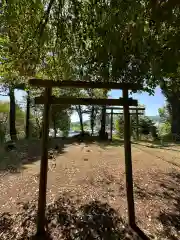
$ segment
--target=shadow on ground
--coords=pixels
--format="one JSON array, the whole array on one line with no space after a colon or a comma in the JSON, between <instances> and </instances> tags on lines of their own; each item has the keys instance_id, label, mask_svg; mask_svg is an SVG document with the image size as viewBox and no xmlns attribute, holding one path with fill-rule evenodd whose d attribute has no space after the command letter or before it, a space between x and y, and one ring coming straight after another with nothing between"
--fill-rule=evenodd
<instances>
[{"instance_id":1,"label":"shadow on ground","mask_svg":"<svg viewBox=\"0 0 180 240\"><path fill-rule=\"evenodd\" d=\"M172 151L176 152L180 152L180 150L179 149L171 148L174 147L179 146L179 144L171 142L166 143L168 142L166 142L162 144L160 141L132 141L133 144L135 144L149 148L163 149ZM150 145L147 145L148 144Z\"/></svg>"},{"instance_id":2,"label":"shadow on ground","mask_svg":"<svg viewBox=\"0 0 180 240\"><path fill-rule=\"evenodd\" d=\"M178 240L180 235L180 180L180 174L178 171L174 170L172 172L161 174L156 174L156 180L158 183L159 187L155 189L152 189L140 187L140 184L134 184L134 186L135 198L145 200L145 199L151 201L156 199L160 203L161 201L161 203L165 202L166 206L164 206L164 210L160 212L157 218L157 220L161 223L163 227L163 231L162 232L158 232L158 234L161 239Z\"/></svg>"},{"instance_id":3,"label":"shadow on ground","mask_svg":"<svg viewBox=\"0 0 180 240\"><path fill-rule=\"evenodd\" d=\"M0 171L2 172L7 171L11 173L18 173L23 169L25 169L27 164L31 164L41 159L41 140L37 139L26 140L24 139L25 140L20 140L15 143L15 148L12 149L7 151L4 147L1 148L0 155ZM60 139L51 139L49 142L49 146L48 151L53 152L53 155L59 155L64 153L65 145L64 147L64 142Z\"/></svg>"},{"instance_id":4,"label":"shadow on ground","mask_svg":"<svg viewBox=\"0 0 180 240\"><path fill-rule=\"evenodd\" d=\"M124 142L125 141L116 139L114 140L110 141L112 140L104 141L98 141L97 143L101 148L105 149L110 146L115 147L124 146Z\"/></svg>"},{"instance_id":5,"label":"shadow on ground","mask_svg":"<svg viewBox=\"0 0 180 240\"><path fill-rule=\"evenodd\" d=\"M180 152L180 150L174 148L177 146L179 146L179 144L171 142L167 142L163 143L163 144L159 141L141 140L143 141L131 141L132 144L134 144L149 148L153 148L164 149L173 151L178 152ZM110 140L102 142L98 142L102 148L107 148L105 147L112 146L117 147L125 145L124 144L124 140L122 139L113 139L115 140Z\"/></svg>"},{"instance_id":6,"label":"shadow on ground","mask_svg":"<svg viewBox=\"0 0 180 240\"><path fill-rule=\"evenodd\" d=\"M180 168L180 164L178 164L178 163L171 160L170 161L168 160L162 156L158 156L156 153L150 152L147 150L146 149L150 148L154 148L154 147L143 145L145 144L133 143L136 148L141 150L149 154L153 155L157 158L165 162L169 163L169 164L174 166ZM165 150L176 151L180 152L179 150L173 149L175 150L171 149L169 149L165 148L167 149ZM144 148L141 148L142 147Z\"/></svg>"},{"instance_id":7,"label":"shadow on ground","mask_svg":"<svg viewBox=\"0 0 180 240\"><path fill-rule=\"evenodd\" d=\"M148 186L143 184L143 180L134 179L134 197L135 201L139 201L146 202L147 206L153 202L161 205L161 210L153 207L152 211L158 211L156 217L151 221L152 227L150 225L148 230L149 233L156 223L154 222L159 222L162 226L162 230L151 232L151 236L155 237L155 236L159 237L155 239L161 239L178 240L180 235L180 172L173 170L172 172L166 173L159 171L150 174L148 178L152 183ZM105 199L108 199L108 197L116 198L126 198L126 190L125 181L123 180L124 176L120 179L108 174L106 171L103 175L97 182L93 179L86 180L96 188L100 188L104 195ZM143 224L143 228L146 229L146 222L141 222L146 219L141 219L141 216L136 215L138 222ZM155 186L153 185L155 182Z\"/></svg>"},{"instance_id":8,"label":"shadow on ground","mask_svg":"<svg viewBox=\"0 0 180 240\"><path fill-rule=\"evenodd\" d=\"M94 201L89 203L85 205L77 205L77 202L69 196L65 195L53 203L47 206L47 222L46 226L48 234L48 237L45 239L51 239L55 240L60 239L73 240L77 239L78 240L92 240L96 239L105 240L121 240L127 239L141 240L124 222L119 216L118 213L107 204L104 204L98 201ZM21 207L21 211L15 215L11 215L6 213L0 215L0 225L1 239L13 239L17 240L24 239L41 239L36 237L33 237L36 231L36 208L35 204L31 203L32 204L25 204Z\"/></svg>"},{"instance_id":9,"label":"shadow on ground","mask_svg":"<svg viewBox=\"0 0 180 240\"><path fill-rule=\"evenodd\" d=\"M177 240L179 239L180 233L180 186L180 173L174 171L174 172L169 173L168 176L169 182L165 184L163 183L161 184L164 190L163 193L163 197L169 199L169 203L170 201L172 205L173 203L173 210L166 212L161 213L159 216L159 220L163 225L166 236L168 236L168 239Z\"/></svg>"}]
</instances>

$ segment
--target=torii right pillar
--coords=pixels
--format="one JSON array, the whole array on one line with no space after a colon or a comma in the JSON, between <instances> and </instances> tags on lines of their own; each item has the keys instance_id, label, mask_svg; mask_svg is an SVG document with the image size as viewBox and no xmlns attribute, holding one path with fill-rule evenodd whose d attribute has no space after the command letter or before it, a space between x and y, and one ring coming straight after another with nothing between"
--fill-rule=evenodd
<instances>
[{"instance_id":1,"label":"torii right pillar","mask_svg":"<svg viewBox=\"0 0 180 240\"><path fill-rule=\"evenodd\" d=\"M123 107L124 109L124 142L125 158L125 162L126 180L126 187L127 195L128 211L128 215L129 225L133 228L136 226L135 221L135 209L134 205L133 186L133 181L132 162L131 146L130 119L129 106L128 104L128 89L124 89L123 92L123 97L127 102Z\"/></svg>"}]
</instances>

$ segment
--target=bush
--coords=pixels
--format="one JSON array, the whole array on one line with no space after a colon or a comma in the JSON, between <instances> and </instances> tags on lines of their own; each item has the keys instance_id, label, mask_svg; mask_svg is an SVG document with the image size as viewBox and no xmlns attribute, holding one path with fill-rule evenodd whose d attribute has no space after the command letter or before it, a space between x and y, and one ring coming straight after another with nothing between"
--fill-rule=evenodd
<instances>
[{"instance_id":1,"label":"bush","mask_svg":"<svg viewBox=\"0 0 180 240\"><path fill-rule=\"evenodd\" d=\"M162 137L166 135L170 135L171 131L171 124L168 122L164 122L166 123L163 123L159 126L158 131L160 137Z\"/></svg>"}]
</instances>

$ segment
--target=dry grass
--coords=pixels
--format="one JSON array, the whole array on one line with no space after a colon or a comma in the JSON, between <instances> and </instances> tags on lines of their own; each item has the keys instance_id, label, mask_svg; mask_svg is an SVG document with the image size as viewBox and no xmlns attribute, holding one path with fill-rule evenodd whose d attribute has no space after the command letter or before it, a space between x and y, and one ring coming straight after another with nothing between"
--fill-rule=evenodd
<instances>
[{"instance_id":1,"label":"dry grass","mask_svg":"<svg viewBox=\"0 0 180 240\"><path fill-rule=\"evenodd\" d=\"M64 220L57 222L55 217L50 224L51 229L52 222L55 221L53 229L55 236L51 233L54 239L136 239L126 230L124 233L125 226L124 221L127 221L127 212L125 182L124 157L124 151L123 146L88 144L88 146L83 143L69 145L64 149L64 153L56 158L56 167L48 172L48 181L47 202L51 213L49 217L56 216L58 211L62 210L71 223L67 227ZM151 239L169 239L176 240L180 239L180 153L178 147L158 148L147 147L134 143L132 149L133 155L134 187L136 214L138 224ZM26 165L26 169L22 169L21 173L15 174L8 174L0 179L1 196L0 197L0 212L3 213L8 211L16 221L23 221L21 213L17 213L17 203L27 201L36 203L38 191L39 165L38 161L32 164ZM81 218L86 218L86 224L82 226L82 231L93 230L86 236L80 233L80 228L77 224ZM3 230L4 239L10 232L12 233L19 225L13 224L10 230ZM104 213L109 222L102 220L101 225L98 221ZM94 224L100 227L103 223L102 230L94 230ZM87 218L90 214L94 216L93 223ZM109 226L114 231L109 232L104 231ZM24 239L19 231L20 237L15 233L17 239ZM33 209L33 203L32 203L29 209ZM107 237L101 233L106 232ZM36 214L35 210L31 215ZM74 224L74 228L69 226ZM14 234L11 239L15 239ZM76 231L77 235L73 235Z\"/></svg>"}]
</instances>

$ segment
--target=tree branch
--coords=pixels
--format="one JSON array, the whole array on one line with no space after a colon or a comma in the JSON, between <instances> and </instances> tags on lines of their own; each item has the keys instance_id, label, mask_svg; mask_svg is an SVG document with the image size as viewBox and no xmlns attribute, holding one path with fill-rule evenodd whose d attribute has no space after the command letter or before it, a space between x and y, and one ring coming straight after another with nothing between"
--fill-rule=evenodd
<instances>
[{"instance_id":1,"label":"tree branch","mask_svg":"<svg viewBox=\"0 0 180 240\"><path fill-rule=\"evenodd\" d=\"M43 21L43 19L40 25L40 35L39 33L40 39L42 37L43 33L48 21L50 12L53 4L55 0L50 0L49 4L47 8L47 12L46 10L45 15L44 23L42 23Z\"/></svg>"}]
</instances>

